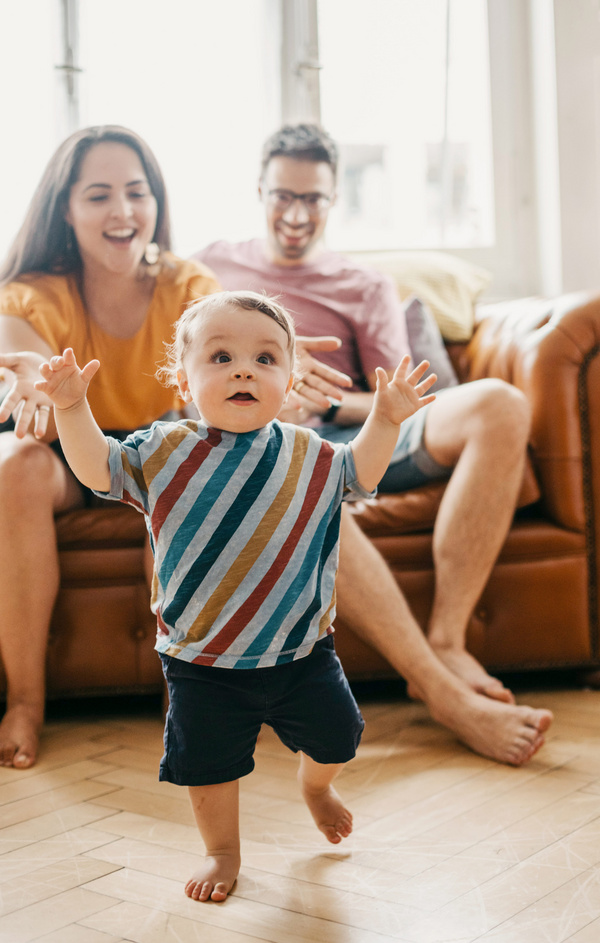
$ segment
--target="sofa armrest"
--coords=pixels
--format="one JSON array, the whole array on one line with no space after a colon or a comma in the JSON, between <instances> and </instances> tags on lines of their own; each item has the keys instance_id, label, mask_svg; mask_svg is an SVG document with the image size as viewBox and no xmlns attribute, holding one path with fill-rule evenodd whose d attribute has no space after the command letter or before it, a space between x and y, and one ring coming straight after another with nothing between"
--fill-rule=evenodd
<instances>
[{"instance_id":1,"label":"sofa armrest","mask_svg":"<svg viewBox=\"0 0 600 943\"><path fill-rule=\"evenodd\" d=\"M515 385L526 394L532 408L532 428L530 440L533 462L540 485L546 512L557 524L581 532L594 525L594 506L600 506L600 298L583 292L551 300L529 299L503 304L480 306L477 312L475 333L464 351L468 380L497 376Z\"/></svg>"}]
</instances>

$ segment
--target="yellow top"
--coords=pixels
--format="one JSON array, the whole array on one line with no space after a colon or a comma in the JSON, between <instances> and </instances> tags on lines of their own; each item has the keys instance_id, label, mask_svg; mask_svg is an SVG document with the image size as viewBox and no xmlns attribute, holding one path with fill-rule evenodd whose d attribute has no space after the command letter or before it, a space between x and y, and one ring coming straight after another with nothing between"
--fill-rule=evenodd
<instances>
[{"instance_id":1,"label":"yellow top","mask_svg":"<svg viewBox=\"0 0 600 943\"><path fill-rule=\"evenodd\" d=\"M0 314L24 318L55 353L61 353L67 347L72 347L81 366L96 357L102 365L89 386L88 397L93 414L100 427L106 430L132 430L152 422L172 409L180 409L183 404L174 389L162 386L154 375L156 368L165 361L164 342L171 342L174 325L188 302L219 290L220 286L210 269L198 262L186 261L167 255L166 262L156 280L153 296L144 324L133 337L124 339L112 336L87 317L75 275L28 274L0 288Z\"/></svg>"}]
</instances>

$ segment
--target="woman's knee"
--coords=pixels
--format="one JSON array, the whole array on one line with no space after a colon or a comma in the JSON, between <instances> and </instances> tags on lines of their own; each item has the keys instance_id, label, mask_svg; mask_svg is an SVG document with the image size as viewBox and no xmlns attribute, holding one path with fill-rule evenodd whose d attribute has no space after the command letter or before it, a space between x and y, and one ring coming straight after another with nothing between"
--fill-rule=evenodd
<instances>
[{"instance_id":1,"label":"woman's knee","mask_svg":"<svg viewBox=\"0 0 600 943\"><path fill-rule=\"evenodd\" d=\"M58 460L47 444L37 441L30 437L19 439L12 433L1 433L0 438L0 500L14 504L19 503L22 498L29 501L47 496L52 501L52 484L55 479L55 465Z\"/></svg>"}]
</instances>

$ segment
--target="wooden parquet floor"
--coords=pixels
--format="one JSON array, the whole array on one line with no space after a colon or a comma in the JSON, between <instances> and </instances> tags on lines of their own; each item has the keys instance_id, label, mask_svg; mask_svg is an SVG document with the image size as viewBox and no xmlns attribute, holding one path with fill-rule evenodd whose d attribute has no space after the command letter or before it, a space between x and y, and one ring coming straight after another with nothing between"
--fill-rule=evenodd
<instances>
[{"instance_id":1,"label":"wooden parquet floor","mask_svg":"<svg viewBox=\"0 0 600 943\"><path fill-rule=\"evenodd\" d=\"M267 729L260 737L256 771L244 780L242 791L243 868L233 894L224 904L199 904L186 899L182 885L194 868L201 846L184 789L158 782L157 769L162 750L161 705L104 710L75 701L49 719L40 764L25 773L0 768L0 943L201 943L406 943L598 943L600 939L600 692L548 688L520 694L518 700L553 709L557 717L547 744L526 768L514 769L474 756L429 719L424 708L399 696L360 702L368 725L359 754L338 780L339 790L355 815L355 832L340 846L330 846L316 829L297 792L295 759Z\"/></svg>"}]
</instances>

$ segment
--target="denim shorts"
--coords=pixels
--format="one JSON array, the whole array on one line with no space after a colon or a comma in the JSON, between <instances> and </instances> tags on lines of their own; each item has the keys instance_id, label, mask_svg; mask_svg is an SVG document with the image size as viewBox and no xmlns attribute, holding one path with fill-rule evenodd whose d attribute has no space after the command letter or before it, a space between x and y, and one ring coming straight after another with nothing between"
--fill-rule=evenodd
<instances>
[{"instance_id":1,"label":"denim shorts","mask_svg":"<svg viewBox=\"0 0 600 943\"><path fill-rule=\"evenodd\" d=\"M387 470L378 487L378 493L397 493L409 490L433 481L446 480L451 476L453 468L441 465L433 459L425 447L424 440L425 424L430 403L420 409L401 424L399 437L391 460ZM314 428L322 438L335 443L346 443L351 441L361 429L362 425L344 426L331 423Z\"/></svg>"},{"instance_id":2,"label":"denim shorts","mask_svg":"<svg viewBox=\"0 0 600 943\"><path fill-rule=\"evenodd\" d=\"M159 780L189 786L217 784L235 780L250 773L254 767L253 753L262 723L273 728L283 743L294 752L302 751L319 764L343 764L354 757L364 728L364 722L334 648L333 636L329 635L317 642L309 655L298 660L270 667L253 669L233 669L199 665L161 654L170 700L165 726L164 753L160 766Z\"/></svg>"}]
</instances>

